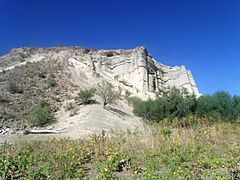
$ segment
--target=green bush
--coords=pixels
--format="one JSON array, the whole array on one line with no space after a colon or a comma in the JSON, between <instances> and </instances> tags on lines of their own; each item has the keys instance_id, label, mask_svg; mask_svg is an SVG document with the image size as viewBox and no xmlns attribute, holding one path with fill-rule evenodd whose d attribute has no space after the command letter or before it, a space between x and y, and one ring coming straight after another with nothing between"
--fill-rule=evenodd
<instances>
[{"instance_id":1,"label":"green bush","mask_svg":"<svg viewBox=\"0 0 240 180\"><path fill-rule=\"evenodd\" d=\"M75 99L75 101L85 104L90 104L94 102L95 101L91 98L94 96L94 90L92 89L88 90L81 90L78 94L78 95Z\"/></svg>"},{"instance_id":2,"label":"green bush","mask_svg":"<svg viewBox=\"0 0 240 180\"><path fill-rule=\"evenodd\" d=\"M7 86L7 90L12 94L19 93L23 93L23 91L21 87L19 87L15 81L11 81L9 82L8 82Z\"/></svg>"},{"instance_id":3,"label":"green bush","mask_svg":"<svg viewBox=\"0 0 240 180\"><path fill-rule=\"evenodd\" d=\"M215 93L211 96L209 95L205 95L198 98L197 103L198 101L197 110L197 115L201 117L205 116L206 117L212 117L219 120L231 121L235 121L237 118L240 111L239 107L239 97L237 96L233 97L228 93L223 91L219 92L221 91Z\"/></svg>"},{"instance_id":4,"label":"green bush","mask_svg":"<svg viewBox=\"0 0 240 180\"><path fill-rule=\"evenodd\" d=\"M8 103L9 101L10 100L5 97L1 95L0 96L0 103Z\"/></svg>"},{"instance_id":5,"label":"green bush","mask_svg":"<svg viewBox=\"0 0 240 180\"><path fill-rule=\"evenodd\" d=\"M42 101L41 103L31 110L31 111L28 116L27 120L29 125L34 126L40 126L53 122L54 118L54 115L49 104L45 101Z\"/></svg>"},{"instance_id":6,"label":"green bush","mask_svg":"<svg viewBox=\"0 0 240 180\"><path fill-rule=\"evenodd\" d=\"M234 119L239 120L240 118L240 96L234 96L233 99L233 115Z\"/></svg>"},{"instance_id":7,"label":"green bush","mask_svg":"<svg viewBox=\"0 0 240 180\"><path fill-rule=\"evenodd\" d=\"M55 79L56 78L50 77L46 80L47 85L50 87L56 87L57 85L57 83Z\"/></svg>"},{"instance_id":8,"label":"green bush","mask_svg":"<svg viewBox=\"0 0 240 180\"><path fill-rule=\"evenodd\" d=\"M229 93L222 91L217 92L212 95L204 95L197 98L193 95L189 94L186 90L182 89L182 90L174 88L169 91L169 92L164 94L160 97L154 100L140 101L142 100L133 101L134 110L133 111L135 115L142 117L148 120L160 121L164 119L167 119L171 121L175 118L181 119L189 116L206 117L213 118L217 120L236 122L240 117L240 97L236 96L232 97Z\"/></svg>"},{"instance_id":9,"label":"green bush","mask_svg":"<svg viewBox=\"0 0 240 180\"><path fill-rule=\"evenodd\" d=\"M163 96L159 97L155 100L150 99L146 101L142 101L140 100L136 101L133 103L134 109L133 111L135 115L142 117L149 120L159 121L167 117L170 121L176 117L180 118L193 114L195 114L197 103L196 98L194 95L190 95L186 90L181 90L174 88L167 93L163 94Z\"/></svg>"},{"instance_id":10,"label":"green bush","mask_svg":"<svg viewBox=\"0 0 240 180\"><path fill-rule=\"evenodd\" d=\"M136 104L142 101L141 100L139 97L131 96L133 97L131 97L127 96L126 98L128 103L131 104Z\"/></svg>"},{"instance_id":11,"label":"green bush","mask_svg":"<svg viewBox=\"0 0 240 180\"><path fill-rule=\"evenodd\" d=\"M16 117L16 114L11 110L7 110L9 111L3 111L2 114L3 119L6 120L12 119Z\"/></svg>"}]
</instances>

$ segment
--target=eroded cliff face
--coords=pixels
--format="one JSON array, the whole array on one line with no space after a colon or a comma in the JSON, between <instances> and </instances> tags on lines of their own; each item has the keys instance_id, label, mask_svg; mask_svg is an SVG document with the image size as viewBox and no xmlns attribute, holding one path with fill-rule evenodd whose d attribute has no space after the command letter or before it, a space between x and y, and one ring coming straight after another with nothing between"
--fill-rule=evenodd
<instances>
[{"instance_id":1,"label":"eroded cliff face","mask_svg":"<svg viewBox=\"0 0 240 180\"><path fill-rule=\"evenodd\" d=\"M67 68L72 72L72 78L77 85L78 78L88 79L88 84L95 84L100 78L109 81L116 87L121 88L122 93L139 94L162 92L166 91L169 87L186 88L191 93L193 93L199 96L199 92L191 72L183 66L179 67L178 66L172 67L161 64L149 54L145 47L138 47L134 49L126 50L98 50L79 47L58 47L54 48L20 48L14 49L7 55L0 57L1 66L0 71L4 69L7 70L13 68L17 65L18 66L24 65L28 62L47 61L63 61L67 62L68 66ZM94 77L89 77L89 73L93 76Z\"/></svg>"},{"instance_id":2,"label":"eroded cliff face","mask_svg":"<svg viewBox=\"0 0 240 180\"><path fill-rule=\"evenodd\" d=\"M123 87L132 93L150 93L163 92L172 87L182 88L186 88L190 93L193 93L199 96L199 92L191 72L185 68L185 66L177 67L179 66L172 67L164 65L159 63L147 52L146 48L142 47L138 47L131 50L99 50L92 53L83 54L80 61L85 62L94 71L101 76L107 79L113 83L122 87ZM74 61L72 58L70 61Z\"/></svg>"}]
</instances>

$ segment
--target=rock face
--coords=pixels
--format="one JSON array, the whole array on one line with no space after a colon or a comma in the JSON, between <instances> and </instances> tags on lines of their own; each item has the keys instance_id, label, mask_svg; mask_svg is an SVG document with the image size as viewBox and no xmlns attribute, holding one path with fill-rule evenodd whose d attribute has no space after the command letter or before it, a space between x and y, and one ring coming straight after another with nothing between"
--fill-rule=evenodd
<instances>
[{"instance_id":1,"label":"rock face","mask_svg":"<svg viewBox=\"0 0 240 180\"><path fill-rule=\"evenodd\" d=\"M126 50L98 50L79 47L58 47L56 48L20 48L14 49L7 55L0 57L1 67L6 69L10 69L14 67L14 63L21 62L19 65L23 65L27 62L34 62L44 60L67 60L69 65L75 72L75 76L82 76L80 72L84 69L85 70L92 71L95 75L100 76L110 82L114 85L124 90L123 94L126 93L134 94L139 93L141 94L161 92L166 91L169 87L186 88L189 92L199 96L199 92L191 72L183 66L179 67L178 66L172 67L161 64L150 55L145 47L138 47L134 49ZM5 61L1 60L2 57Z\"/></svg>"},{"instance_id":2,"label":"rock face","mask_svg":"<svg viewBox=\"0 0 240 180\"><path fill-rule=\"evenodd\" d=\"M99 53L100 56L92 56L93 69L102 76L112 81L116 81L125 86L129 91L134 93L143 92L148 92L152 93L165 91L170 87L185 88L191 93L195 93L198 97L199 92L193 77L190 71L185 68L184 66L178 67L177 66L173 67L168 66L158 63L147 51L145 47L139 47L132 50L118 50L112 51L100 50Z\"/></svg>"}]
</instances>

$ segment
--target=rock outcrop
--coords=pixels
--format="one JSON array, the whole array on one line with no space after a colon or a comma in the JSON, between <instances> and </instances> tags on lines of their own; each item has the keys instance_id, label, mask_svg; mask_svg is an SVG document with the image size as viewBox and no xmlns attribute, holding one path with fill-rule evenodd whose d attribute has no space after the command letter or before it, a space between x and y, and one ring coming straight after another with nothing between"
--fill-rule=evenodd
<instances>
[{"instance_id":1,"label":"rock outcrop","mask_svg":"<svg viewBox=\"0 0 240 180\"><path fill-rule=\"evenodd\" d=\"M191 93L195 93L198 97L199 92L193 77L191 71L187 70L184 66L178 67L179 66L171 67L158 63L147 51L145 47L139 47L132 50L100 50L97 55L90 56L92 61L92 69L93 69L102 76L112 81L116 81L126 87L129 91L134 93L143 92L148 92L152 93L161 92L166 90L170 87L185 88Z\"/></svg>"},{"instance_id":2,"label":"rock outcrop","mask_svg":"<svg viewBox=\"0 0 240 180\"><path fill-rule=\"evenodd\" d=\"M169 87L186 88L191 93L193 93L199 96L199 92L191 72L184 67L186 66L178 66L172 67L161 64L150 55L145 47L138 47L134 49L126 50L98 50L79 47L58 47L56 48L20 48L14 49L7 55L0 58L2 68L9 69L13 68L16 63L20 61L21 63L16 65L23 65L29 62L35 62L43 60L67 60L70 67L74 68L76 73L75 76L79 75L78 71L82 71L83 69L91 71L109 81L116 86L124 89L124 93L153 93L166 91ZM4 57L5 61L2 60Z\"/></svg>"}]
</instances>

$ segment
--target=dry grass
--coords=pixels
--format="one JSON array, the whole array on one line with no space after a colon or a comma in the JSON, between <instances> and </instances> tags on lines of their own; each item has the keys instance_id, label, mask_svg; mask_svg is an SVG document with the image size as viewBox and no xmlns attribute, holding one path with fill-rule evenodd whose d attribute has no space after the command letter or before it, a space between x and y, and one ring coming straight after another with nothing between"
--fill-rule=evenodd
<instances>
[{"instance_id":1,"label":"dry grass","mask_svg":"<svg viewBox=\"0 0 240 180\"><path fill-rule=\"evenodd\" d=\"M227 123L210 123L198 124L197 126L179 127L162 123L149 125L145 133L126 133L116 132L108 136L103 133L99 135L94 135L88 138L81 140L71 140L67 139L25 143L27 144L3 145L0 149L0 167L6 167L0 170L0 177L6 178L15 177L20 174L25 179L47 178L52 179L84 179L148 179L226 179L240 177L240 125Z\"/></svg>"}]
</instances>

